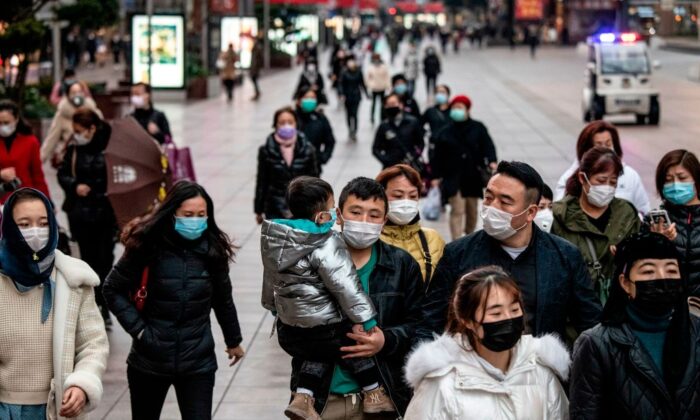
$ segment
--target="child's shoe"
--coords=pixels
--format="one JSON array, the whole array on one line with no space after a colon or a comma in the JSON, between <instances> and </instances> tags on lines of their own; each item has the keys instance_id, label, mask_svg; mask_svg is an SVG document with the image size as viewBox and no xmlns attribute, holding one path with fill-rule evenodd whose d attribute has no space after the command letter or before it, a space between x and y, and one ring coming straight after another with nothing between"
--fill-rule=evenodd
<instances>
[{"instance_id":1,"label":"child's shoe","mask_svg":"<svg viewBox=\"0 0 700 420\"><path fill-rule=\"evenodd\" d=\"M394 412L395 408L389 396L382 385L370 391L363 391L363 412L367 414L374 414L384 412Z\"/></svg>"},{"instance_id":2,"label":"child's shoe","mask_svg":"<svg viewBox=\"0 0 700 420\"><path fill-rule=\"evenodd\" d=\"M307 394L303 393L293 393L293 400L285 410L284 413L287 417L293 420L321 420L321 418L314 408L314 398Z\"/></svg>"}]
</instances>

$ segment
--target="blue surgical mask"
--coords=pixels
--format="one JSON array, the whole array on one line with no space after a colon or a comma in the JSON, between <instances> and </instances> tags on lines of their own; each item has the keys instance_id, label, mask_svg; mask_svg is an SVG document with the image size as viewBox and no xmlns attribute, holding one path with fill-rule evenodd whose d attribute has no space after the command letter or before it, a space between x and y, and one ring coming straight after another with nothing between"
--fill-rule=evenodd
<instances>
[{"instance_id":1,"label":"blue surgical mask","mask_svg":"<svg viewBox=\"0 0 700 420\"><path fill-rule=\"evenodd\" d=\"M467 114L465 110L460 108L454 108L450 110L450 117L453 121L458 122L462 122L466 120L467 118Z\"/></svg>"},{"instance_id":2,"label":"blue surgical mask","mask_svg":"<svg viewBox=\"0 0 700 420\"><path fill-rule=\"evenodd\" d=\"M406 84L399 84L395 86L394 87L394 92L399 95L403 95L406 94L408 89Z\"/></svg>"},{"instance_id":3,"label":"blue surgical mask","mask_svg":"<svg viewBox=\"0 0 700 420\"><path fill-rule=\"evenodd\" d=\"M337 213L335 209L331 209L326 211L318 213L316 217L315 223L321 227L325 231L329 231L333 227L336 222L337 218ZM318 221L322 214L324 214L326 213L330 214L331 220L327 222L323 223L319 223Z\"/></svg>"},{"instance_id":4,"label":"blue surgical mask","mask_svg":"<svg viewBox=\"0 0 700 420\"><path fill-rule=\"evenodd\" d=\"M694 182L675 182L671 183L666 183L663 188L663 195L667 200L676 205L685 205L695 197L695 186Z\"/></svg>"},{"instance_id":5,"label":"blue surgical mask","mask_svg":"<svg viewBox=\"0 0 700 420\"><path fill-rule=\"evenodd\" d=\"M175 217L175 230L184 238L190 240L199 239L206 230L208 226L208 221L207 217Z\"/></svg>"},{"instance_id":6,"label":"blue surgical mask","mask_svg":"<svg viewBox=\"0 0 700 420\"><path fill-rule=\"evenodd\" d=\"M449 98L448 98L447 94L443 93L437 93L435 96L436 103L439 105L443 105L447 103Z\"/></svg>"}]
</instances>

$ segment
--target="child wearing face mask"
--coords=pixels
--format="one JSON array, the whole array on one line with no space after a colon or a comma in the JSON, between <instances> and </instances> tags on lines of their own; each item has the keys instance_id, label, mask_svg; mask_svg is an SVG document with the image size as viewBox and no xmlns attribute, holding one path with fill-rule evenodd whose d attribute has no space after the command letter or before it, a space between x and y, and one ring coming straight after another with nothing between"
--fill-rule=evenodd
<instances>
[{"instance_id":1,"label":"child wearing face mask","mask_svg":"<svg viewBox=\"0 0 700 420\"><path fill-rule=\"evenodd\" d=\"M349 370L363 389L365 413L375 413L394 410L386 393L379 384L379 372L373 358L342 359L340 348L353 342L345 336L349 331L374 333L376 325L376 311L369 297L364 293L351 257L343 239L332 228L336 220L332 187L321 179L303 176L291 181L285 199L294 218L289 220L271 220L263 222L261 237L261 252L264 265L262 306L276 314L278 338L281 347L301 365L299 377L293 384L293 399L284 414L290 418L321 419L314 407L314 396L320 392L322 380L332 374L335 365L339 365Z\"/></svg>"}]
</instances>

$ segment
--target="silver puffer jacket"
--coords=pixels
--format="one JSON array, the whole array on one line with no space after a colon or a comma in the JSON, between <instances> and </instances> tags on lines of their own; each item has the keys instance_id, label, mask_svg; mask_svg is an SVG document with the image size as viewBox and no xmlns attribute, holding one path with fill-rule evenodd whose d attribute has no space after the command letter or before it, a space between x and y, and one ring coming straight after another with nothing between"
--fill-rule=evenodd
<instances>
[{"instance_id":1,"label":"silver puffer jacket","mask_svg":"<svg viewBox=\"0 0 700 420\"><path fill-rule=\"evenodd\" d=\"M262 304L266 309L276 311L281 321L287 325L306 328L337 323L346 318L356 324L365 322L375 317L376 312L370 299L362 289L361 283L348 250L342 238L335 232L331 231L323 234L310 233L270 221L265 221L262 226L261 237L261 251L264 270L264 279L262 295Z\"/></svg>"}]
</instances>

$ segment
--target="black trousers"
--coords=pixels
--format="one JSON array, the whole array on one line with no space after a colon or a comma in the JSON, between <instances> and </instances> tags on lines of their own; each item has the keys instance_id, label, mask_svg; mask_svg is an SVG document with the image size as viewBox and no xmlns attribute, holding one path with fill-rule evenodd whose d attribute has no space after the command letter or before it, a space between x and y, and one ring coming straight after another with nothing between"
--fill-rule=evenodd
<instances>
[{"instance_id":1,"label":"black trousers","mask_svg":"<svg viewBox=\"0 0 700 420\"><path fill-rule=\"evenodd\" d=\"M371 118L371 122L375 122L376 112L376 106L378 102L379 104L379 109L381 110L383 106L384 96L385 98L383 90L378 92L372 92ZM381 122L381 118L380 116L380 120Z\"/></svg>"},{"instance_id":2,"label":"black trousers","mask_svg":"<svg viewBox=\"0 0 700 420\"><path fill-rule=\"evenodd\" d=\"M228 101L232 101L233 97L233 92L235 81L234 79L224 79L223 82L224 85L226 90L227 96Z\"/></svg>"},{"instance_id":3,"label":"black trousers","mask_svg":"<svg viewBox=\"0 0 700 420\"><path fill-rule=\"evenodd\" d=\"M115 228L112 222L100 223L89 223L82 220L78 220L74 217L69 216L69 221L72 237L78 244L81 259L89 265L96 273L100 279L100 285L95 288L95 293L96 303L101 307L106 307L102 292L102 286L114 263L115 232Z\"/></svg>"},{"instance_id":4,"label":"black trousers","mask_svg":"<svg viewBox=\"0 0 700 420\"><path fill-rule=\"evenodd\" d=\"M353 345L356 343L345 335L351 331L351 324L346 322L309 328L300 328L287 325L278 320L277 325L278 339L281 347L294 358L303 361L299 375L298 387L308 389L318 395L323 391L319 388L325 375L329 374L336 364L352 372L354 378L362 388L379 382L380 376L373 358L341 359L346 354L340 351L340 347Z\"/></svg>"},{"instance_id":5,"label":"black trousers","mask_svg":"<svg viewBox=\"0 0 700 420\"><path fill-rule=\"evenodd\" d=\"M358 116L357 116L360 103L359 101L346 101L345 105L346 111L346 115L348 128L351 135L355 135L357 133L358 125Z\"/></svg>"},{"instance_id":6,"label":"black trousers","mask_svg":"<svg viewBox=\"0 0 700 420\"><path fill-rule=\"evenodd\" d=\"M205 374L174 377L166 377L148 374L128 366L127 371L127 377L130 391L132 420L156 420L160 419L162 408L170 387L174 385L182 420L211 420L213 393L215 378L215 371Z\"/></svg>"},{"instance_id":7,"label":"black trousers","mask_svg":"<svg viewBox=\"0 0 700 420\"><path fill-rule=\"evenodd\" d=\"M258 83L258 76L256 75L250 77L254 87L255 95L258 96L260 95L260 91Z\"/></svg>"},{"instance_id":8,"label":"black trousers","mask_svg":"<svg viewBox=\"0 0 700 420\"><path fill-rule=\"evenodd\" d=\"M426 76L426 92L428 96L434 95L435 93L437 81L437 76Z\"/></svg>"}]
</instances>

